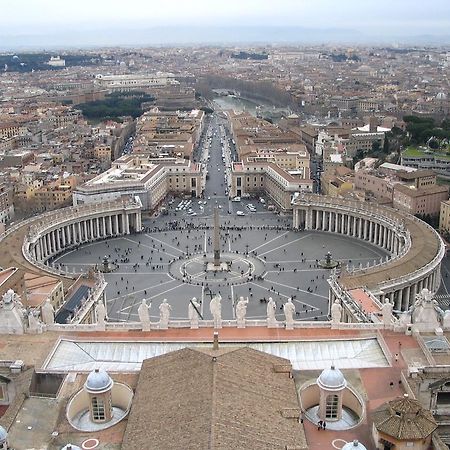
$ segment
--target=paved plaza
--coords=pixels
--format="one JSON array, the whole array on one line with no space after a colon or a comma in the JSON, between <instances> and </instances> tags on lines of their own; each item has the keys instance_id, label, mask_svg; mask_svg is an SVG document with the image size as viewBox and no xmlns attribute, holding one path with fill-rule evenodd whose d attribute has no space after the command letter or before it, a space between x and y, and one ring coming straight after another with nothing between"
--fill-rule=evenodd
<instances>
[{"instance_id":1,"label":"paved plaza","mask_svg":"<svg viewBox=\"0 0 450 450\"><path fill-rule=\"evenodd\" d=\"M165 297L172 306L171 319L187 318L189 300L195 297L201 302L200 312L205 319L210 319L209 302L211 296L220 293L222 300L222 316L225 320L234 318L234 305L240 296L250 297L246 318L266 318L266 301L272 296L278 306L278 318L283 319L282 305L289 297L293 297L299 320L326 320L328 311L328 278L330 271L318 268L317 263L329 250L340 263L365 264L386 256L382 250L359 240L333 234L307 231L291 231L291 217L282 217L265 211L242 217L234 217L222 213L220 238L222 259L227 260L234 257L229 271L219 272L204 272L204 259L213 253L212 243L213 239L212 216L191 217L178 213L144 221L145 231L141 233L85 245L58 258L55 264L64 264L69 271L84 272L102 261L105 255L119 267L113 272L105 274L108 317L115 321L138 321L137 308L144 297L151 303L150 315L153 320L159 320L159 305Z\"/></svg>"}]
</instances>

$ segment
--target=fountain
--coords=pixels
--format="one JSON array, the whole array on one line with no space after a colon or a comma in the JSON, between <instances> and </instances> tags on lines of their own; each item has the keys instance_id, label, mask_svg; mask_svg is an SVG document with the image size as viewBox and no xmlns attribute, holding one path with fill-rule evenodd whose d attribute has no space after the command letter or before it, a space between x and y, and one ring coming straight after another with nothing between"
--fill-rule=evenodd
<instances>
[{"instance_id":1,"label":"fountain","mask_svg":"<svg viewBox=\"0 0 450 450\"><path fill-rule=\"evenodd\" d=\"M105 255L102 260L102 264L97 265L97 270L103 273L109 273L115 271L118 267L118 265L113 262L110 261L108 256Z\"/></svg>"},{"instance_id":2,"label":"fountain","mask_svg":"<svg viewBox=\"0 0 450 450\"><path fill-rule=\"evenodd\" d=\"M319 261L319 263L318 263L321 268L328 269L333 269L339 266L339 262L335 260L333 260L331 252L327 252L326 256L325 254L325 259Z\"/></svg>"}]
</instances>

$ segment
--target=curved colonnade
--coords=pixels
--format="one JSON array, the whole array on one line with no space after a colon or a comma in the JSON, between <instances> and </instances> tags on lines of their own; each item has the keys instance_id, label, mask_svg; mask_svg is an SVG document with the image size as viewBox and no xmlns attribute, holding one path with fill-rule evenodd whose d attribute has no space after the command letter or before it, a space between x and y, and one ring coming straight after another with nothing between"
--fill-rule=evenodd
<instances>
[{"instance_id":1,"label":"curved colonnade","mask_svg":"<svg viewBox=\"0 0 450 450\"><path fill-rule=\"evenodd\" d=\"M414 302L416 294L424 288L436 293L440 284L440 265L445 253L445 247L443 241L434 229L424 222L411 215L389 208L371 205L366 203L311 194L305 194L293 199L293 227L297 229L313 230L337 233L366 241L379 247L390 253L391 257L377 264L366 267L356 267L341 271L339 277L331 277L330 301L341 296L338 294L352 289L363 288L368 290L382 303L387 297L397 311L407 311Z\"/></svg>"},{"instance_id":2,"label":"curved colonnade","mask_svg":"<svg viewBox=\"0 0 450 450\"><path fill-rule=\"evenodd\" d=\"M63 270L56 270L44 264L50 259L57 255L77 246L102 239L125 235L142 230L141 218L141 205L138 201L128 200L124 201L109 202L66 208L52 214L38 217L30 226L29 233L24 240L22 250L23 255L27 261L43 270L67 276L69 274Z\"/></svg>"},{"instance_id":3,"label":"curved colonnade","mask_svg":"<svg viewBox=\"0 0 450 450\"><path fill-rule=\"evenodd\" d=\"M336 233L367 241L389 252L391 256L370 267L355 267L342 270L339 277L330 277L330 300L341 297L338 293L360 288L367 289L382 303L387 297L397 311L407 311L414 302L416 294L424 288L436 293L440 283L440 265L445 253L445 246L438 234L426 223L410 215L388 208L370 205L366 203L333 198L311 194L298 196L293 202L293 227L297 229L314 230ZM136 200L130 200L80 206L67 208L50 215L41 216L31 223L28 235L24 241L22 249L25 260L44 270L63 275L71 275L62 270L57 270L44 264L50 259L63 252L83 244L97 240L124 235L141 230L141 205Z\"/></svg>"}]
</instances>

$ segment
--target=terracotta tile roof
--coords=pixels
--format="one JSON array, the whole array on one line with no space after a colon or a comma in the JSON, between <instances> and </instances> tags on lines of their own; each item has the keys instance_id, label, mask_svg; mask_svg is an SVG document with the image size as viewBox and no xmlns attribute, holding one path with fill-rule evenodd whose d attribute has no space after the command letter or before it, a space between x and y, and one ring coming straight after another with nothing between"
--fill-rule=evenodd
<instances>
[{"instance_id":1,"label":"terracotta tile roof","mask_svg":"<svg viewBox=\"0 0 450 450\"><path fill-rule=\"evenodd\" d=\"M411 197L421 197L421 196L448 192L448 187L446 186L434 185L427 187L419 189L411 188L407 186L398 183L394 185L394 190L398 191Z\"/></svg>"},{"instance_id":2,"label":"terracotta tile roof","mask_svg":"<svg viewBox=\"0 0 450 450\"><path fill-rule=\"evenodd\" d=\"M437 428L437 424L430 411L423 408L418 400L412 399L406 396L392 400L379 407L374 413L373 418L374 424L378 431L395 438L399 440L421 440L427 437Z\"/></svg>"},{"instance_id":3,"label":"terracotta tile roof","mask_svg":"<svg viewBox=\"0 0 450 450\"><path fill-rule=\"evenodd\" d=\"M294 382L285 371L290 369L290 361L247 348L215 351L185 349L144 361L138 383L122 446L122 450L158 449L173 450L186 449L242 449L263 450L288 448L294 450L307 449L303 425L298 423L299 409Z\"/></svg>"}]
</instances>

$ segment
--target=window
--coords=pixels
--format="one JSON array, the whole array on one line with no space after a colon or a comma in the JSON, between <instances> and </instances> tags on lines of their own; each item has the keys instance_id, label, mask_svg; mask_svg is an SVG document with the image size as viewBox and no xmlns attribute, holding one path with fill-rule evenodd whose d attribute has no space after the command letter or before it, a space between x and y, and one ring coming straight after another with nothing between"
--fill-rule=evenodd
<instances>
[{"instance_id":1,"label":"window","mask_svg":"<svg viewBox=\"0 0 450 450\"><path fill-rule=\"evenodd\" d=\"M92 397L92 410L93 420L96 421L104 421L105 419L105 407L103 399L95 397Z\"/></svg>"},{"instance_id":2,"label":"window","mask_svg":"<svg viewBox=\"0 0 450 450\"><path fill-rule=\"evenodd\" d=\"M325 417L328 419L336 419L338 416L338 405L339 399L338 395L332 394L334 395L328 395L326 399L326 408Z\"/></svg>"}]
</instances>

